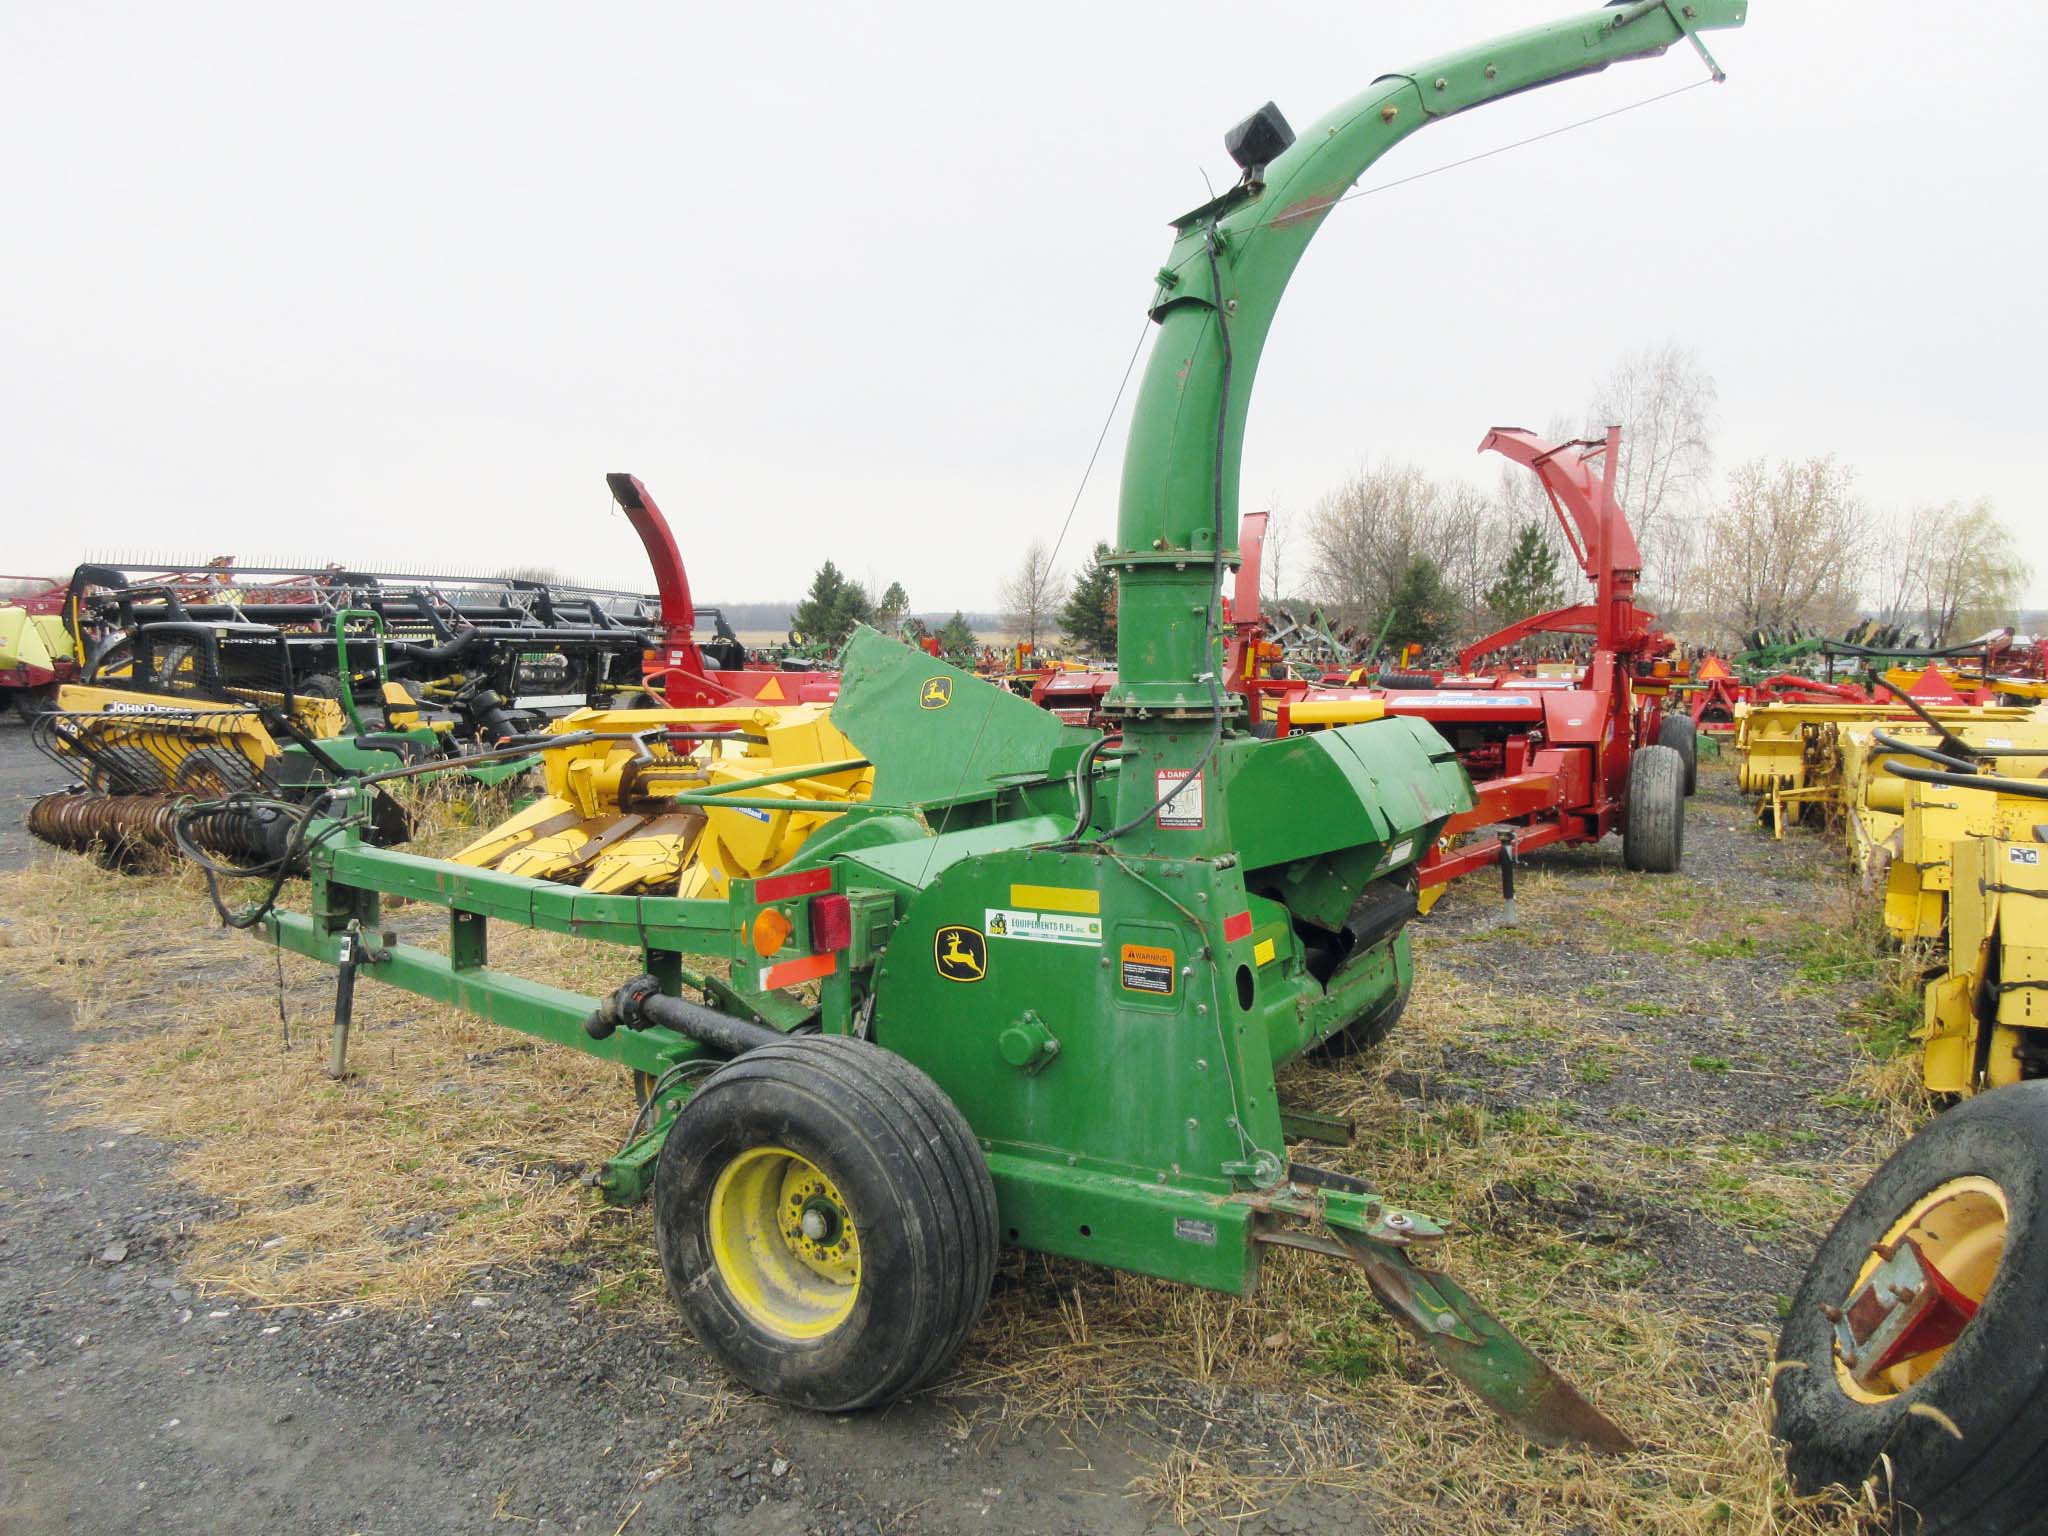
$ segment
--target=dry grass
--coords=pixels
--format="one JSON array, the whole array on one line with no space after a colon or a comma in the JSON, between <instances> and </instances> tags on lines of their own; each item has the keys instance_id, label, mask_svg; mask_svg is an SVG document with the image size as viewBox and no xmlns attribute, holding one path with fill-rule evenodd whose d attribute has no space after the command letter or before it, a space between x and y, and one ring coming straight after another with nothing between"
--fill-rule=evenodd
<instances>
[{"instance_id":1,"label":"dry grass","mask_svg":"<svg viewBox=\"0 0 2048 1536\"><path fill-rule=\"evenodd\" d=\"M77 1007L80 1026L105 1033L81 1055L63 1096L97 1123L142 1131L174 1145L176 1175L223 1203L223 1216L199 1231L187 1265L201 1284L272 1304L334 1302L426 1306L485 1265L536 1260L579 1243L602 1213L576 1176L615 1151L632 1109L622 1072L573 1052L554 1050L392 989L366 985L357 993L349 1080L337 1084L323 1075L333 988L329 967L272 953L218 928L196 878L183 874L136 880L63 858L0 877L0 974L41 985ZM497 946L502 962L573 984L592 968L591 946L505 929Z\"/></svg>"},{"instance_id":2,"label":"dry grass","mask_svg":"<svg viewBox=\"0 0 2048 1536\"><path fill-rule=\"evenodd\" d=\"M1132 1486L1164 1504L1182 1524L1226 1529L1290 1497L1366 1493L1387 1529L1420 1532L1840 1533L1874 1528L1869 1513L1836 1500L1792 1500L1767 1426L1763 1373L1772 1340L1762 1329L1737 1333L1674 1305L1658 1304L1602 1268L1601 1251L1525 1214L1506 1232L1489 1208L1498 1184L1593 1183L1621 1186L1650 1172L1621 1145L1582 1137L1539 1115L1488 1116L1459 1106L1419 1122L1385 1080L1429 1062L1471 1031L1470 997L1436 975L1368 1076L1304 1069L1284 1084L1289 1097L1358 1118L1358 1145L1320 1159L1370 1173L1383 1190L1453 1219L1460 1231L1443 1258L1471 1291L1627 1427L1644 1449L1620 1459L1536 1449L1486 1415L1385 1319L1356 1275L1330 1261L1292 1251L1269 1254L1258 1293L1242 1300L1043 1258L1016 1259L961 1367L970 1423L988 1433L1039 1420L1101 1422L1137 1411L1183 1427ZM1244 1427L1248 1395L1258 1428Z\"/></svg>"},{"instance_id":3,"label":"dry grass","mask_svg":"<svg viewBox=\"0 0 2048 1536\"><path fill-rule=\"evenodd\" d=\"M386 788L405 811L412 831L404 851L427 857L446 857L473 841L483 829L493 827L510 816L522 798L532 795L531 773L488 787L456 773L439 773L392 781Z\"/></svg>"}]
</instances>

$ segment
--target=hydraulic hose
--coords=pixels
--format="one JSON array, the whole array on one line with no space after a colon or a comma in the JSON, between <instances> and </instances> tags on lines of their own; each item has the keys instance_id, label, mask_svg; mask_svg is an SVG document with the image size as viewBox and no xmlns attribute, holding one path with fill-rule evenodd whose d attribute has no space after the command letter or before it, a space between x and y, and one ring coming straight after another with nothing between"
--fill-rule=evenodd
<instances>
[{"instance_id":1,"label":"hydraulic hose","mask_svg":"<svg viewBox=\"0 0 2048 1536\"><path fill-rule=\"evenodd\" d=\"M1961 774L1974 775L1979 772L1975 759L1959 757L1939 751L1920 743L1910 742L1882 730L1873 731L1873 741L1884 750L1923 759Z\"/></svg>"},{"instance_id":2,"label":"hydraulic hose","mask_svg":"<svg viewBox=\"0 0 2048 1536\"><path fill-rule=\"evenodd\" d=\"M635 1029L657 1024L733 1058L789 1038L780 1030L661 993L657 979L645 973L629 981L605 998L585 1022L585 1031L595 1039L605 1039L620 1027Z\"/></svg>"},{"instance_id":3,"label":"hydraulic hose","mask_svg":"<svg viewBox=\"0 0 2048 1536\"><path fill-rule=\"evenodd\" d=\"M2048 800L2048 780L2028 780L1978 773L1961 773L1945 770L1915 768L1893 760L1885 764L1886 771L1899 777L1919 782L1955 787L1989 790L2002 795Z\"/></svg>"}]
</instances>

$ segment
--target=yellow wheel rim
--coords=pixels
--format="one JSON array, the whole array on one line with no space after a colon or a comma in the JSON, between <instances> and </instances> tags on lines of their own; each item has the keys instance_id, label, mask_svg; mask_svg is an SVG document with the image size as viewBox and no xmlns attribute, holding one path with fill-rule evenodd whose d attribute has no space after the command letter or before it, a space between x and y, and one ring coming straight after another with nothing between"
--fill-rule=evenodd
<instances>
[{"instance_id":1,"label":"yellow wheel rim","mask_svg":"<svg viewBox=\"0 0 2048 1536\"><path fill-rule=\"evenodd\" d=\"M751 1321L770 1333L796 1340L819 1339L843 1323L852 1311L861 1283L859 1237L852 1213L832 1181L813 1162L785 1149L766 1145L739 1154L722 1170L711 1191L708 1219L713 1261L734 1301Z\"/></svg>"},{"instance_id":2,"label":"yellow wheel rim","mask_svg":"<svg viewBox=\"0 0 2048 1536\"><path fill-rule=\"evenodd\" d=\"M1910 1235L1927 1260L1962 1293L1981 1305L1991 1286L2007 1240L2009 1213L2003 1190L1991 1179L1974 1175L1946 1181L1920 1198L1893 1224L1863 1262L1848 1294L1853 1298L1881 1263L1876 1248L1887 1248ZM1862 1403L1880 1403L1906 1390L1935 1370L1951 1346L1945 1345L1896 1363L1866 1386L1857 1382L1841 1359L1837 1343L1834 1361L1837 1380L1845 1394Z\"/></svg>"}]
</instances>

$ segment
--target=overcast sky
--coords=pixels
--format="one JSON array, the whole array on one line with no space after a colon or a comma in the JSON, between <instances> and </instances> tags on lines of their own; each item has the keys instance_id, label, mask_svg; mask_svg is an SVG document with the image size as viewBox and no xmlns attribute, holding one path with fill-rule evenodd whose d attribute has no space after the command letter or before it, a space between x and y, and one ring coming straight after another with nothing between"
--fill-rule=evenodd
<instances>
[{"instance_id":1,"label":"overcast sky","mask_svg":"<svg viewBox=\"0 0 2048 1536\"><path fill-rule=\"evenodd\" d=\"M986 607L1029 539L1056 533L1137 335L1169 220L1233 178L1221 132L1269 97L1301 128L1384 72L1564 13L1555 0L1354 0L1323 5L750 5L36 4L0 5L0 479L0 569L64 572L84 554L146 551L491 570L523 563L644 587L645 561L603 488L606 470L638 472L673 520L700 600L793 597L825 555L863 578L904 580L916 608ZM2014 62L2048 57L2048 6L1755 0L1747 29L1709 35L1729 81L1351 204L1332 214L1289 292L1257 381L1244 466L1244 499L1298 513L1362 461L1391 457L1492 484L1472 450L1486 426L1574 416L1621 352L1670 339L1694 348L1719 384L1718 461L1836 452L1876 508L1990 495L2033 552L2032 603L2048 602L2042 368L2048 353L2043 119ZM1432 125L1366 173L1368 187L1689 83L1703 68L1687 49ZM1062 559L1113 533L1123 421L1116 423Z\"/></svg>"}]
</instances>

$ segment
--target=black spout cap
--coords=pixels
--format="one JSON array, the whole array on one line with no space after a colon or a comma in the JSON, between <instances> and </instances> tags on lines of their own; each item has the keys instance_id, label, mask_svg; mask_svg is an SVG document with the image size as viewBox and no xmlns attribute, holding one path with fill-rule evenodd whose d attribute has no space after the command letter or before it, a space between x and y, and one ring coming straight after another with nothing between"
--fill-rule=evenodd
<instances>
[{"instance_id":1,"label":"black spout cap","mask_svg":"<svg viewBox=\"0 0 2048 1536\"><path fill-rule=\"evenodd\" d=\"M1224 147L1233 160L1244 172L1248 180L1261 180L1263 169L1294 143L1295 134L1276 105L1270 101L1224 134Z\"/></svg>"}]
</instances>

